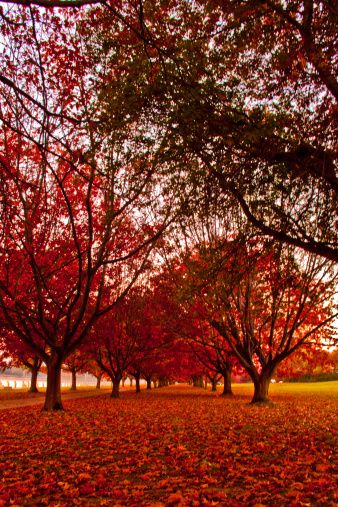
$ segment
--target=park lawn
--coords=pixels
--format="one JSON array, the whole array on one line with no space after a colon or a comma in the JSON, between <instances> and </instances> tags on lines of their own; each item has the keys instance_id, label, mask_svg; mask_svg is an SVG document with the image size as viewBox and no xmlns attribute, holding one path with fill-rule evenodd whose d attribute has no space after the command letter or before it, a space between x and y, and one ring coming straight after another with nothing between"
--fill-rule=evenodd
<instances>
[{"instance_id":1,"label":"park lawn","mask_svg":"<svg viewBox=\"0 0 338 507\"><path fill-rule=\"evenodd\" d=\"M225 399L206 390L183 386L177 386L140 393L124 392L119 400L110 399L108 394L101 397L65 401L66 412L60 413L43 413L38 406L0 411L0 506L88 506L92 505L141 507L186 506L227 506L231 507L248 506L336 506L338 499L336 490L337 476L337 401L336 394L337 382L331 382L312 392L310 384L301 389L295 384L273 386L271 394L275 403L270 406L250 406L251 386L234 386L235 397Z\"/></svg>"},{"instance_id":2,"label":"park lawn","mask_svg":"<svg viewBox=\"0 0 338 507\"><path fill-rule=\"evenodd\" d=\"M285 382L279 383L271 383L269 391L269 395L272 400L273 401L276 396L281 395L301 395L310 396L317 395L338 397L338 381L328 381L326 382L301 382L289 383ZM243 394L249 396L253 394L253 384L250 383L246 384L233 384L233 390L235 394ZM218 391L221 392L221 387L218 385Z\"/></svg>"}]
</instances>

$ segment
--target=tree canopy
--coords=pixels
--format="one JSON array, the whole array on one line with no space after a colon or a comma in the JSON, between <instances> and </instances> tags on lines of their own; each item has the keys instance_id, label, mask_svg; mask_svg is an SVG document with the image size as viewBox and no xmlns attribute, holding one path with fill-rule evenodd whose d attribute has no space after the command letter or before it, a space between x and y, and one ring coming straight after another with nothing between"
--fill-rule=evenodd
<instances>
[{"instance_id":1,"label":"tree canopy","mask_svg":"<svg viewBox=\"0 0 338 507\"><path fill-rule=\"evenodd\" d=\"M242 0L238 1L196 0L122 2L86 0L19 0L1 3L0 110L0 311L6 351L21 350L46 362L49 377L45 410L61 408L60 375L62 364L101 329L111 362L118 348L114 339L140 346L134 335L120 329L131 288L141 292L162 318L150 325L148 312L143 312L143 331L154 327L172 340L172 357L162 355L171 372L177 371L174 355L188 358L184 343L198 336L179 336L178 323L186 327L186 319L196 322L195 311L173 324L167 308L185 312L173 284L182 283L174 269L193 259L197 248L213 254L208 270L224 247L236 245L228 264L229 277L220 286L218 267L208 272L215 302L221 295L226 312L219 323L217 303L212 316L200 315L200 330L212 325L223 348L218 354L215 344L205 343L202 361L220 359L227 347L253 378L264 370L266 354L273 355L270 378L277 363L302 345L311 328L319 330L334 319L334 285L338 256L338 227L336 126L337 72L336 6L325 0ZM244 311L268 298L265 310L253 310L240 317L243 307L233 304L236 289L248 297ZM128 367L141 371L142 360L149 369L149 357L136 358L135 353L117 373L120 381ZM241 318L251 323L241 339L252 345L246 357L237 330ZM174 302L158 298L155 279L166 283ZM257 337L270 322L270 345ZM271 245L267 251L259 246L251 257L252 241L259 245ZM167 276L163 258L171 263L171 278ZM313 317L309 307L317 304L321 311ZM273 337L278 327L279 343L274 350ZM251 317L257 311L265 321L260 323ZM201 273L192 271L193 287ZM215 238L222 246L215 254ZM140 319L135 310L134 327ZM298 324L304 326L297 339ZM289 307L294 297L293 315Z\"/></svg>"}]
</instances>

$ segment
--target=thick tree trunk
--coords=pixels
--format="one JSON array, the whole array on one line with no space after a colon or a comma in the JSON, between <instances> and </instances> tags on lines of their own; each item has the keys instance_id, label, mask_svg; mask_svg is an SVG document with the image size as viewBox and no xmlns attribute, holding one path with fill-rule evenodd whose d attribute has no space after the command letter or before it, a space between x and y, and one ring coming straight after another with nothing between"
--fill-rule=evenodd
<instances>
[{"instance_id":1,"label":"thick tree trunk","mask_svg":"<svg viewBox=\"0 0 338 507\"><path fill-rule=\"evenodd\" d=\"M72 381L70 390L75 391L77 389L76 380L77 380L76 377L76 372L74 369L71 371Z\"/></svg>"},{"instance_id":2,"label":"thick tree trunk","mask_svg":"<svg viewBox=\"0 0 338 507\"><path fill-rule=\"evenodd\" d=\"M37 386L37 381L39 369L39 366L37 366L35 359L32 367L31 370L31 376L29 392L36 393L38 393L39 392ZM39 359L37 363L39 364Z\"/></svg>"},{"instance_id":3,"label":"thick tree trunk","mask_svg":"<svg viewBox=\"0 0 338 507\"><path fill-rule=\"evenodd\" d=\"M53 351L47 365L47 387L44 406L42 410L49 411L63 410L61 398L61 374L62 358L60 357Z\"/></svg>"},{"instance_id":4,"label":"thick tree trunk","mask_svg":"<svg viewBox=\"0 0 338 507\"><path fill-rule=\"evenodd\" d=\"M221 373L223 373L224 385L223 389L222 396L232 396L233 394L232 389L232 385L231 376L232 366L226 370Z\"/></svg>"},{"instance_id":5,"label":"thick tree trunk","mask_svg":"<svg viewBox=\"0 0 338 507\"><path fill-rule=\"evenodd\" d=\"M262 373L253 380L254 386L254 394L250 404L261 403L269 403L269 399L268 395L271 379L273 375L273 372L260 372Z\"/></svg>"},{"instance_id":6,"label":"thick tree trunk","mask_svg":"<svg viewBox=\"0 0 338 507\"><path fill-rule=\"evenodd\" d=\"M112 379L112 388L111 397L114 398L119 398L120 394L120 385L121 379L119 378L116 378Z\"/></svg>"},{"instance_id":7,"label":"thick tree trunk","mask_svg":"<svg viewBox=\"0 0 338 507\"><path fill-rule=\"evenodd\" d=\"M151 378L147 377L149 378L146 378L147 388L147 390L151 390Z\"/></svg>"},{"instance_id":8,"label":"thick tree trunk","mask_svg":"<svg viewBox=\"0 0 338 507\"><path fill-rule=\"evenodd\" d=\"M135 374L136 388L136 393L140 393L141 392L140 385L140 376L138 373L136 376Z\"/></svg>"},{"instance_id":9,"label":"thick tree trunk","mask_svg":"<svg viewBox=\"0 0 338 507\"><path fill-rule=\"evenodd\" d=\"M213 377L211 381L212 387L211 391L214 392L218 391L217 390L218 376L216 375L217 376Z\"/></svg>"},{"instance_id":10,"label":"thick tree trunk","mask_svg":"<svg viewBox=\"0 0 338 507\"><path fill-rule=\"evenodd\" d=\"M96 379L96 389L100 389L101 387L101 376L97 376Z\"/></svg>"}]
</instances>

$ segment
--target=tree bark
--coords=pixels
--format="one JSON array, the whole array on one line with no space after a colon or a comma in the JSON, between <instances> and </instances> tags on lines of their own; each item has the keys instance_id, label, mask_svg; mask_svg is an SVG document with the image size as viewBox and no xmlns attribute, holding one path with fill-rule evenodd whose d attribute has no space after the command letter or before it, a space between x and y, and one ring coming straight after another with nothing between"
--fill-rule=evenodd
<instances>
[{"instance_id":1,"label":"tree bark","mask_svg":"<svg viewBox=\"0 0 338 507\"><path fill-rule=\"evenodd\" d=\"M101 387L101 376L97 376L96 379L96 389L100 389Z\"/></svg>"},{"instance_id":2,"label":"tree bark","mask_svg":"<svg viewBox=\"0 0 338 507\"><path fill-rule=\"evenodd\" d=\"M133 385L133 379L134 378L130 377L130 387L134 386Z\"/></svg>"},{"instance_id":3,"label":"tree bark","mask_svg":"<svg viewBox=\"0 0 338 507\"><path fill-rule=\"evenodd\" d=\"M216 375L211 381L212 387L211 391L214 392L218 391L217 390L217 384L218 380Z\"/></svg>"},{"instance_id":4,"label":"tree bark","mask_svg":"<svg viewBox=\"0 0 338 507\"><path fill-rule=\"evenodd\" d=\"M232 384L231 377L232 365L231 367L226 370L225 370L222 372L224 381L224 385L223 389L222 396L231 396L233 395L232 388Z\"/></svg>"},{"instance_id":5,"label":"tree bark","mask_svg":"<svg viewBox=\"0 0 338 507\"><path fill-rule=\"evenodd\" d=\"M151 378L147 377L149 378L146 378L147 388L147 390L151 390Z\"/></svg>"},{"instance_id":6,"label":"tree bark","mask_svg":"<svg viewBox=\"0 0 338 507\"><path fill-rule=\"evenodd\" d=\"M73 368L71 371L72 381L70 390L74 391L77 390L76 379L76 372Z\"/></svg>"},{"instance_id":7,"label":"tree bark","mask_svg":"<svg viewBox=\"0 0 338 507\"><path fill-rule=\"evenodd\" d=\"M120 394L120 383L121 379L119 378L116 378L112 379L112 388L111 397L114 398L119 398Z\"/></svg>"},{"instance_id":8,"label":"tree bark","mask_svg":"<svg viewBox=\"0 0 338 507\"><path fill-rule=\"evenodd\" d=\"M63 410L63 407L61 399L61 376L62 358L53 350L47 365L47 387L44 406L42 410L49 411Z\"/></svg>"},{"instance_id":9,"label":"tree bark","mask_svg":"<svg viewBox=\"0 0 338 507\"><path fill-rule=\"evenodd\" d=\"M254 394L250 404L261 403L269 403L270 401L268 396L269 388L272 376L273 376L273 372L261 372L260 375L253 379L254 387Z\"/></svg>"}]
</instances>

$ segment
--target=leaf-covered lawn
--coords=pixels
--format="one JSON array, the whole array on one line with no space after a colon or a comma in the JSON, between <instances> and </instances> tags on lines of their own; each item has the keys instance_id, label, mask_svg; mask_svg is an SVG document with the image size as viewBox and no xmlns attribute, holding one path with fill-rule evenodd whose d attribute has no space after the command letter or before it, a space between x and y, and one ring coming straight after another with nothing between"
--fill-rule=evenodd
<instances>
[{"instance_id":1,"label":"leaf-covered lawn","mask_svg":"<svg viewBox=\"0 0 338 507\"><path fill-rule=\"evenodd\" d=\"M336 492L337 472L334 452L337 447L337 397L318 392L310 396L292 392L274 395L275 406L269 407L248 406L250 395L243 392L232 399L225 399L203 390L177 386L140 394L123 393L121 399L113 400L107 396L65 402L66 413L42 413L40 406L0 411L0 505L30 506L85 506L95 505L120 506L230 506L337 506L338 496Z\"/></svg>"}]
</instances>

